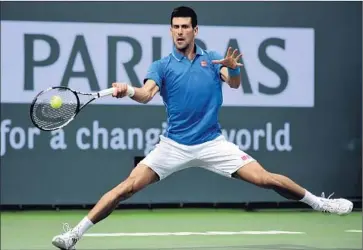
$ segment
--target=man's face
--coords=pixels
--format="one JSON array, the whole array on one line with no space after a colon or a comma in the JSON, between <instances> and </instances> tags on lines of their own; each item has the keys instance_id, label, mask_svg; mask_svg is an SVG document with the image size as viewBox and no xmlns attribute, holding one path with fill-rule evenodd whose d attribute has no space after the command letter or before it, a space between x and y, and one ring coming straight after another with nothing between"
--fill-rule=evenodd
<instances>
[{"instance_id":1,"label":"man's face","mask_svg":"<svg viewBox=\"0 0 363 250\"><path fill-rule=\"evenodd\" d=\"M191 19L190 17L176 17L172 19L171 33L173 40L174 44L178 50L184 50L188 48L189 46L194 44L194 39L197 34L198 30L197 26L193 29Z\"/></svg>"}]
</instances>

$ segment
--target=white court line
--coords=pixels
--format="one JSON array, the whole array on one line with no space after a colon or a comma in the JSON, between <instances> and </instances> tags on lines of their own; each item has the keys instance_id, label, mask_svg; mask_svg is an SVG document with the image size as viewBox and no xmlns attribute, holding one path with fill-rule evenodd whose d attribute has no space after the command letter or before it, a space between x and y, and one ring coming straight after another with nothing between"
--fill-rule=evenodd
<instances>
[{"instance_id":1,"label":"white court line","mask_svg":"<svg viewBox=\"0 0 363 250\"><path fill-rule=\"evenodd\" d=\"M217 235L267 235L290 234L306 234L305 232L301 232L281 231L239 231L235 232L219 231L208 231L204 232L155 232L133 233L88 233L83 236L90 237L137 237L160 236L183 236L200 235L204 236Z\"/></svg>"},{"instance_id":2,"label":"white court line","mask_svg":"<svg viewBox=\"0 0 363 250\"><path fill-rule=\"evenodd\" d=\"M352 233L362 233L362 230L345 230L345 232Z\"/></svg>"}]
</instances>

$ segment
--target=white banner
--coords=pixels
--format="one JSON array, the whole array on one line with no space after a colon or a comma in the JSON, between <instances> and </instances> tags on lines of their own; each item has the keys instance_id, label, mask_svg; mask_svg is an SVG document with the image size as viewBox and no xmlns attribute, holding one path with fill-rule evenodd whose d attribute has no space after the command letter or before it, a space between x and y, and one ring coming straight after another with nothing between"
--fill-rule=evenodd
<instances>
[{"instance_id":1,"label":"white banner","mask_svg":"<svg viewBox=\"0 0 363 250\"><path fill-rule=\"evenodd\" d=\"M169 25L87 23L14 21L1 21L1 103L30 103L37 93L50 86L59 86L63 82L72 88L82 91L91 91L91 85L100 89L107 88L109 76L115 75L117 81L124 81L129 82L137 77L137 82L142 82L155 53L161 52L162 57L170 54L172 47ZM249 92L247 88L231 89L224 83L224 106L299 107L314 107L314 30L310 28L276 28L252 27L200 26L198 38L203 41L209 50L214 50L223 55L230 41L234 39L243 54L243 62L245 66L247 80L243 82L251 87ZM99 104L113 104L136 105L139 104L127 97L121 100L107 97L94 103ZM148 105L164 105L158 94ZM269 89L267 95L261 86Z\"/></svg>"}]
</instances>

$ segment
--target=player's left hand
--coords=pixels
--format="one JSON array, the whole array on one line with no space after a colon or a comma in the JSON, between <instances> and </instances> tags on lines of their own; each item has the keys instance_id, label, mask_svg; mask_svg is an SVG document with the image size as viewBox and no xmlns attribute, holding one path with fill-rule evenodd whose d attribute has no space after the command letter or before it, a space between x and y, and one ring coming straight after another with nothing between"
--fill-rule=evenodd
<instances>
[{"instance_id":1,"label":"player's left hand","mask_svg":"<svg viewBox=\"0 0 363 250\"><path fill-rule=\"evenodd\" d=\"M243 66L244 65L238 62L242 56L242 54L238 54L238 50L236 49L235 49L232 54L232 49L233 48L229 47L225 58L220 60L212 60L212 63L217 64L222 64L222 65L232 69Z\"/></svg>"}]
</instances>

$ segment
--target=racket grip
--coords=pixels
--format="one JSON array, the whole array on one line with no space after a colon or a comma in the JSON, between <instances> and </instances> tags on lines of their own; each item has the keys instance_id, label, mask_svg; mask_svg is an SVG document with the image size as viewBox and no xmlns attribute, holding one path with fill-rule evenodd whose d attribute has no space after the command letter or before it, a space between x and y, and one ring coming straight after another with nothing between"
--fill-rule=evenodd
<instances>
[{"instance_id":1,"label":"racket grip","mask_svg":"<svg viewBox=\"0 0 363 250\"><path fill-rule=\"evenodd\" d=\"M98 92L98 96L100 97L109 96L107 95L112 95L114 91L114 90L113 86L112 88L101 90L103 91Z\"/></svg>"},{"instance_id":2,"label":"racket grip","mask_svg":"<svg viewBox=\"0 0 363 250\"><path fill-rule=\"evenodd\" d=\"M114 91L115 88L111 87L113 88L106 89L99 92L98 91L98 96L100 97L109 96L107 95L112 95ZM135 90L132 86L128 85L127 91L127 95L130 97L131 97L135 94Z\"/></svg>"}]
</instances>

